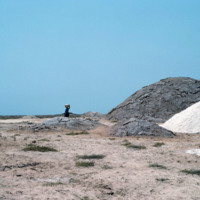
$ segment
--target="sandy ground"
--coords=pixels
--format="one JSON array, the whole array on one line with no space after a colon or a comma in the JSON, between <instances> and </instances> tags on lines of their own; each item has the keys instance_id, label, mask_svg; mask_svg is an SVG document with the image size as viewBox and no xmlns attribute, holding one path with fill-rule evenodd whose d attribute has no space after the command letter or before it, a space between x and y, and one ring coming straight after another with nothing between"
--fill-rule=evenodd
<instances>
[{"instance_id":1,"label":"sandy ground","mask_svg":"<svg viewBox=\"0 0 200 200\"><path fill-rule=\"evenodd\" d=\"M200 134L191 134L193 135L180 134L174 138L144 138L134 137L118 138L109 136L105 127L98 127L96 130L90 131L88 135L65 135L69 131L65 130L34 133L20 128L28 126L29 123L36 123L35 119L26 119L25 122L18 120L12 120L5 122L5 120L0 120L0 199L22 199L27 200L31 199L36 200L56 199L77 200L138 200L200 200L200 176L184 174L181 170L188 169L200 169L200 156L188 154L185 152L190 149L198 149L200 146ZM35 145L52 147L58 150L57 152L34 152L21 150L29 143L34 143ZM78 159L77 156L82 155L90 155L97 154L105 155L104 159L96 160L86 160ZM146 149L137 150L128 148L122 145L125 139L136 145L144 145ZM77 167L75 163L79 161L94 161L94 166L90 167ZM149 166L152 164L164 165L167 169L161 169ZM164 146L159 147L152 146L157 142L163 142ZM109 122L104 121L103 123L109 126Z\"/></svg>"}]
</instances>

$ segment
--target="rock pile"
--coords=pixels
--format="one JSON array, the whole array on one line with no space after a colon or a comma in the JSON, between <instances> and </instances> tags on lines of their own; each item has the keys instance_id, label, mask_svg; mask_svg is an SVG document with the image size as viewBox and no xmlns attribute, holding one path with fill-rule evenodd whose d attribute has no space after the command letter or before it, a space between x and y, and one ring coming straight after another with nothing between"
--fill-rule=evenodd
<instances>
[{"instance_id":1,"label":"rock pile","mask_svg":"<svg viewBox=\"0 0 200 200\"><path fill-rule=\"evenodd\" d=\"M30 129L36 132L42 130L56 129L59 127L61 127L73 130L89 130L96 127L98 124L99 123L95 120L80 118L74 118L58 117L54 117L54 118L47 120L46 120L41 123L30 127Z\"/></svg>"},{"instance_id":2,"label":"rock pile","mask_svg":"<svg viewBox=\"0 0 200 200\"><path fill-rule=\"evenodd\" d=\"M143 120L134 118L132 118L124 122L117 123L112 129L112 134L116 136L126 136L137 135L144 136L142 135L151 136L157 136L168 137L172 137L174 136L173 132L170 131L158 126L157 124Z\"/></svg>"},{"instance_id":3,"label":"rock pile","mask_svg":"<svg viewBox=\"0 0 200 200\"><path fill-rule=\"evenodd\" d=\"M181 133L200 133L200 102L198 102L194 104L181 112L175 115L163 124L161 126L165 128L174 132Z\"/></svg>"},{"instance_id":4,"label":"rock pile","mask_svg":"<svg viewBox=\"0 0 200 200\"><path fill-rule=\"evenodd\" d=\"M133 117L139 119L141 119L153 122L164 122L177 113L185 109L196 102L200 101L200 81L189 78L179 77L177 78L167 78L160 81L151 85L144 87L140 90L135 93L128 98L122 103L115 108L110 111L107 115L108 118L112 120L116 120L120 121L125 119L129 119Z\"/></svg>"}]
</instances>

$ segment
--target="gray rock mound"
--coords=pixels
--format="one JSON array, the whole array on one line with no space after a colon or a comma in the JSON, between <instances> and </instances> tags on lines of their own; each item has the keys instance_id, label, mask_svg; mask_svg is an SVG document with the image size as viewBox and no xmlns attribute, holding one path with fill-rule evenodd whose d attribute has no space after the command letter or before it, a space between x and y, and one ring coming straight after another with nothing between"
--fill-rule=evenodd
<instances>
[{"instance_id":1,"label":"gray rock mound","mask_svg":"<svg viewBox=\"0 0 200 200\"><path fill-rule=\"evenodd\" d=\"M105 115L99 112L87 112L83 114L82 113L82 117L87 117L85 118L89 117L88 118L100 119L104 117Z\"/></svg>"},{"instance_id":2,"label":"gray rock mound","mask_svg":"<svg viewBox=\"0 0 200 200\"><path fill-rule=\"evenodd\" d=\"M47 120L46 120L41 123L37 125L35 125L31 127L30 128L35 131L43 130L56 129L57 127L61 127L73 130L89 130L96 127L98 124L98 122L94 120L92 120L81 118L74 118L58 117L54 117L54 118Z\"/></svg>"},{"instance_id":3,"label":"gray rock mound","mask_svg":"<svg viewBox=\"0 0 200 200\"><path fill-rule=\"evenodd\" d=\"M172 132L163 128L158 126L157 124L147 121L139 119L133 118L132 118L128 120L127 121L118 123L119 124L114 125L111 131L112 135L119 136L145 136L155 136L168 137L172 137L176 135Z\"/></svg>"},{"instance_id":4,"label":"gray rock mound","mask_svg":"<svg viewBox=\"0 0 200 200\"><path fill-rule=\"evenodd\" d=\"M200 81L191 78L183 77L179 77L175 78L167 78L160 81L151 85L144 87L140 90L136 92L119 105L110 111L107 115L108 119L120 121L125 119L129 119L133 117L140 119L143 119L148 121L157 122L164 122L170 118L175 114L185 109L196 102L200 101Z\"/></svg>"}]
</instances>

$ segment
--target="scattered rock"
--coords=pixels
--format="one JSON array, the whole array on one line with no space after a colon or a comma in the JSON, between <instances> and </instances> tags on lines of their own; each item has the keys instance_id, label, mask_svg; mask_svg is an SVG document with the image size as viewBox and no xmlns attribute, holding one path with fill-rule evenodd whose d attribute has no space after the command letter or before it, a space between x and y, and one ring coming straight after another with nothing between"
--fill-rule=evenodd
<instances>
[{"instance_id":1,"label":"scattered rock","mask_svg":"<svg viewBox=\"0 0 200 200\"><path fill-rule=\"evenodd\" d=\"M115 108L110 111L107 115L108 119L114 120L118 120L129 119L133 117L136 118L154 122L164 122L177 113L185 109L196 102L200 101L200 81L191 78L181 77L175 78L167 78L160 81L151 85L144 87L140 90L135 93L128 98L122 103Z\"/></svg>"},{"instance_id":2,"label":"scattered rock","mask_svg":"<svg viewBox=\"0 0 200 200\"><path fill-rule=\"evenodd\" d=\"M124 122L119 122L118 124L114 125L111 131L113 135L118 136L130 136L134 135L147 136L157 136L168 137L172 137L175 135L174 133L163 128L152 122L135 118L132 118Z\"/></svg>"}]
</instances>

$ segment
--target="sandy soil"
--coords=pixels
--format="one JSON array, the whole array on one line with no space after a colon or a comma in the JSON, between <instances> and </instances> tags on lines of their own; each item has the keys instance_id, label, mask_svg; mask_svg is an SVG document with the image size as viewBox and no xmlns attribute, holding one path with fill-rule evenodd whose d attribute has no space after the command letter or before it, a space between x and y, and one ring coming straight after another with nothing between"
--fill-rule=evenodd
<instances>
[{"instance_id":1,"label":"sandy soil","mask_svg":"<svg viewBox=\"0 0 200 200\"><path fill-rule=\"evenodd\" d=\"M55 199L78 200L139 200L200 200L200 176L184 174L181 170L188 169L200 169L200 156L187 154L186 151L190 149L198 149L200 146L200 135L196 134L189 135L183 134L171 139L164 138L141 138L137 137L115 138L108 135L107 129L103 126L91 131L88 135L65 135L70 130L65 130L34 133L20 128L28 126L28 123L36 119L26 119L25 122L12 120L5 122L0 121L0 199L22 199L26 200L31 199L38 200ZM27 145L31 143L41 146L47 146L52 147L58 150L57 152L34 152L21 150ZM96 160L86 160L78 159L77 156L82 155L90 155L97 154L105 155L104 159ZM125 139L136 145L144 145L146 149L137 150L128 148L122 145ZM79 161L94 161L94 167L77 167L75 163ZM161 169L149 166L153 164L165 165L166 169ZM163 142L164 146L159 147L152 146L157 142ZM109 126L109 122L104 121L103 123Z\"/></svg>"}]
</instances>

